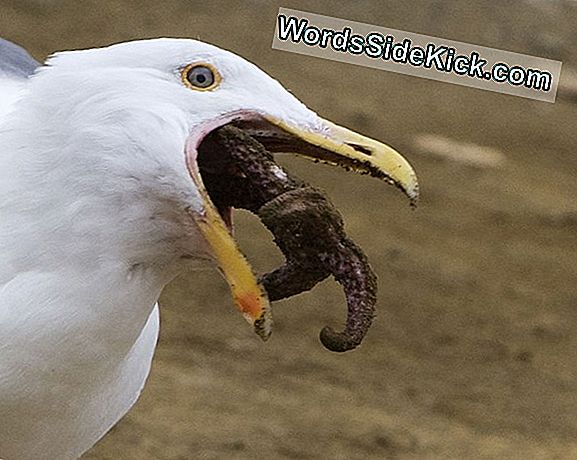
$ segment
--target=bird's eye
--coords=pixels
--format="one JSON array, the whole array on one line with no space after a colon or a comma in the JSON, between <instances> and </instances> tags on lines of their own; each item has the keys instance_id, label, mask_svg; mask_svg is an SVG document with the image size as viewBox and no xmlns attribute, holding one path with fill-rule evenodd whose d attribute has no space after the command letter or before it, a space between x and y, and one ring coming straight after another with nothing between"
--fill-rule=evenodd
<instances>
[{"instance_id":1,"label":"bird's eye","mask_svg":"<svg viewBox=\"0 0 577 460\"><path fill-rule=\"evenodd\" d=\"M218 86L220 82L220 76L217 71L212 65L206 64L191 64L182 70L182 74L183 80L190 88L198 90L211 90Z\"/></svg>"}]
</instances>

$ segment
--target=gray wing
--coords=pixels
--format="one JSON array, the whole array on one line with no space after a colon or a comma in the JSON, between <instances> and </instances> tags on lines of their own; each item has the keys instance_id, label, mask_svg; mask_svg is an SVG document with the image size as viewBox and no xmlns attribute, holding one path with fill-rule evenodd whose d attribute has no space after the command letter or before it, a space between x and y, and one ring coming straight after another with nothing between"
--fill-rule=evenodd
<instances>
[{"instance_id":1,"label":"gray wing","mask_svg":"<svg viewBox=\"0 0 577 460\"><path fill-rule=\"evenodd\" d=\"M6 40L0 39L0 124L6 120L9 114L13 112L19 99L25 91L29 76L31 75L40 64L31 57L26 50L15 44Z\"/></svg>"},{"instance_id":2,"label":"gray wing","mask_svg":"<svg viewBox=\"0 0 577 460\"><path fill-rule=\"evenodd\" d=\"M25 49L9 41L0 38L0 73L7 77L24 79L31 75L40 64L34 59L30 55Z\"/></svg>"}]
</instances>

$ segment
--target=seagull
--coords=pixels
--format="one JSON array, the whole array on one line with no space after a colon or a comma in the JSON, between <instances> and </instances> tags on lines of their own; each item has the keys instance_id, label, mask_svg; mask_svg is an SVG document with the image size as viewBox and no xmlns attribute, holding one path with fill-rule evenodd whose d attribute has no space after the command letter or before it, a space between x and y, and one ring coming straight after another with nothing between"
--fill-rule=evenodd
<instances>
[{"instance_id":1,"label":"seagull","mask_svg":"<svg viewBox=\"0 0 577 460\"><path fill-rule=\"evenodd\" d=\"M180 273L208 264L217 267L231 287L232 302L264 340L270 335L271 319L269 302L251 267L238 248L231 230L230 210L216 210L205 188L196 160L199 146L208 133L231 122L250 133L271 152L294 153L377 176L397 186L413 201L418 197L418 183L411 165L394 149L321 118L261 69L236 54L197 40L162 38L121 43L107 47L56 53L40 66L21 47L3 40L0 44L0 457L4 460L76 459L89 449L123 417L138 399L149 373L159 332L159 297L164 287Z\"/></svg>"}]
</instances>

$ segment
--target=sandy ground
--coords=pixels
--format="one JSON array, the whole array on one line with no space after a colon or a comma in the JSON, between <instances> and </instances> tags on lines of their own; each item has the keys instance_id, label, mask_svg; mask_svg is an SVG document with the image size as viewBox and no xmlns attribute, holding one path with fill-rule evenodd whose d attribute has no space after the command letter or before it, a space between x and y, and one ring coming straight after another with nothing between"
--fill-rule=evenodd
<instances>
[{"instance_id":1,"label":"sandy ground","mask_svg":"<svg viewBox=\"0 0 577 460\"><path fill-rule=\"evenodd\" d=\"M25 45L38 59L55 50L97 46L123 40L153 36L194 36L240 53L274 75L312 108L333 120L394 145L415 164L422 186L422 205L413 212L399 192L375 180L288 157L283 163L293 172L327 190L346 218L349 233L364 247L380 279L379 317L361 349L340 356L323 350L317 332L326 324L338 326L344 317L344 301L337 285L328 280L313 292L276 305L276 329L270 342L262 345L232 308L227 286L215 272L194 273L176 280L162 295L162 334L152 373L141 399L129 415L84 458L88 460L152 459L577 459L577 154L577 104L568 79L555 105L276 51L270 48L278 5L395 28L564 60L564 77L577 67L577 4L573 1L371 1L343 2L286 0L280 4L258 0L239 2L76 0L0 0L0 34ZM252 216L238 214L240 244L260 271L272 268L281 260L266 231ZM462 161L458 153L469 148L498 160L486 162Z\"/></svg>"}]
</instances>

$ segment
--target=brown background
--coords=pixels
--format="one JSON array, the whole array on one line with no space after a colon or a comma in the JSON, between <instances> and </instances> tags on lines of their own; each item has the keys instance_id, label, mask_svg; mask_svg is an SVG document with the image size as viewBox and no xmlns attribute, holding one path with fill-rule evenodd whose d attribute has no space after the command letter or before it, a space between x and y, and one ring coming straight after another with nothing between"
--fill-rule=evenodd
<instances>
[{"instance_id":1,"label":"brown background","mask_svg":"<svg viewBox=\"0 0 577 460\"><path fill-rule=\"evenodd\" d=\"M379 317L361 349L344 355L331 354L321 347L316 336L324 324L339 325L344 317L344 302L338 287L329 280L309 294L275 305L276 327L272 340L263 346L233 309L226 285L215 272L187 275L167 287L162 299L162 334L151 377L138 406L84 458L92 460L119 459L577 459L577 154L577 108L571 69L577 67L577 3L573 1L322 1L238 1L0 0L0 34L27 47L39 60L55 50L97 46L130 39L160 36L183 36L203 39L241 54L275 76L308 105L326 117L394 145L416 166L422 185L422 204L414 213L396 190L369 178L291 158L283 160L288 169L328 191L346 218L349 233L365 248L380 279ZM275 13L282 6L565 61L561 93L555 105L271 50ZM500 150L507 160L492 168L441 158L416 147L415 137L425 132ZM254 218L240 214L238 233L242 246L259 270L269 269L281 260L268 235Z\"/></svg>"}]
</instances>

